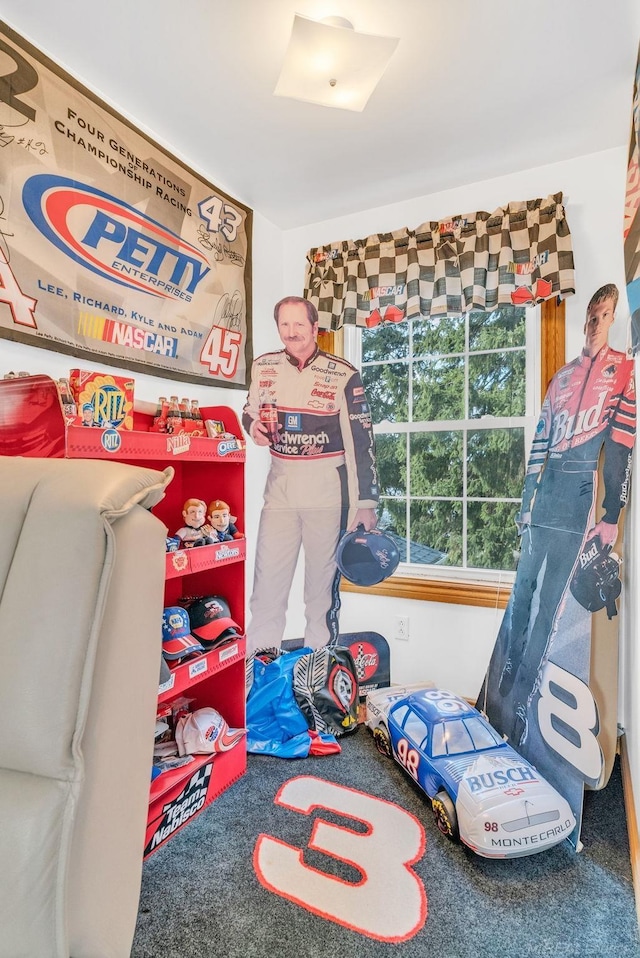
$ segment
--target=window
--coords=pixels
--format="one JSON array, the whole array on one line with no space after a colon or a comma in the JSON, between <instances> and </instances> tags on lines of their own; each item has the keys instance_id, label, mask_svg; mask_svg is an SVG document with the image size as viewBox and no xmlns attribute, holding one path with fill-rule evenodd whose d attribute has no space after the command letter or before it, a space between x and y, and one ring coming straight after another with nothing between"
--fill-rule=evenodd
<instances>
[{"instance_id":1,"label":"window","mask_svg":"<svg viewBox=\"0 0 640 958\"><path fill-rule=\"evenodd\" d=\"M412 742L418 746L425 747L428 731L425 722L414 713L410 711L408 715L405 719L402 727L405 734Z\"/></svg>"},{"instance_id":2,"label":"window","mask_svg":"<svg viewBox=\"0 0 640 958\"><path fill-rule=\"evenodd\" d=\"M513 574L507 571L501 573L472 564L477 552L477 545L471 536L471 564L469 560L469 524L467 516L467 566L456 567L442 563L403 563L394 577L366 590L368 594L383 594L392 597L429 600L489 607L505 607L509 596ZM525 347L501 345L483 349L466 348L462 352L472 373L477 359L482 372L482 354L489 355L494 348L498 353L518 350L526 356L525 421L532 423L536 420L542 397L552 377L565 361L565 302L551 299L543 303L538 310L527 309L525 313ZM386 346L386 352L376 360L372 356L364 360L373 367L377 362L378 374L384 373L384 365L402 360L407 367L414 358L407 351L413 344L407 323L395 325L385 324L372 330L363 330L347 326L335 333L321 331L319 338L321 348L346 356L360 368L363 362L363 337L381 330L391 340L399 334L409 339L404 356L394 355L393 350L401 350L400 344L391 342ZM407 410L405 420L392 420L387 412L381 414L374 411L376 442L380 447L380 436L399 435L405 437L405 449L410 448L408 436L412 433L423 443L429 441L421 433L444 433L466 428L468 444L469 431L486 433L489 426L497 427L498 423L467 414L467 423L456 420L456 430L448 429L449 421L440 419L428 420L437 426L430 429L425 425L418 428L409 419L408 410L415 408L415 398L409 403L409 376L408 371L404 379L405 396L403 401L398 381L396 396L398 406ZM475 494L483 472L478 464L477 470L472 466L471 494L467 475L467 498L474 507L474 500L489 498ZM455 497L436 494L432 486L428 496L416 495L419 503L430 498L435 502L455 501ZM441 349L431 357L423 348L417 355L418 361L457 356ZM433 323L418 339L418 345L428 337L437 343L438 331ZM477 340L476 323L470 319L469 333L465 327L465 337L469 336L472 347ZM530 447L531 429L525 427L523 463ZM365 591L343 579L341 591ZM494 497L503 508L513 496L502 494ZM487 393L480 377L480 388L473 387L473 395ZM398 510L402 494L388 496ZM404 536L408 541L411 527L411 511ZM535 376L535 368L535 355L539 356L540 372ZM475 440L481 447L478 463L483 462L481 436ZM411 540L405 543L405 561L407 553L411 554ZM537 350L535 330L539 322L539 347ZM405 470L411 465L410 455L405 454ZM365 357L374 349L364 342ZM409 495L404 494L409 503L414 493L409 485ZM515 514L518 507L517 502L510 502ZM513 477L506 477L513 489ZM475 508L490 504L481 501ZM443 465L449 470L449 462L445 459ZM515 498L521 496L521 483ZM443 336L447 327L443 326L440 331ZM507 429L516 425L510 420ZM414 321L412 325L416 328L420 321ZM535 344L529 349L530 339ZM387 418L390 426L382 421ZM407 476L405 471L405 490ZM472 514L472 532L474 527Z\"/></svg>"},{"instance_id":3,"label":"window","mask_svg":"<svg viewBox=\"0 0 640 958\"><path fill-rule=\"evenodd\" d=\"M438 723L433 726L432 733L432 741L431 756L435 758L447 754L447 748L445 734L445 727L444 723Z\"/></svg>"},{"instance_id":4,"label":"window","mask_svg":"<svg viewBox=\"0 0 640 958\"><path fill-rule=\"evenodd\" d=\"M445 722L445 729L444 740L446 744L448 756L473 751L474 747L472 739L466 726L463 719L457 719Z\"/></svg>"},{"instance_id":5,"label":"window","mask_svg":"<svg viewBox=\"0 0 640 958\"><path fill-rule=\"evenodd\" d=\"M502 744L502 740L496 731L479 717L464 719L468 731L473 741L474 750L479 750L498 747Z\"/></svg>"},{"instance_id":6,"label":"window","mask_svg":"<svg viewBox=\"0 0 640 958\"><path fill-rule=\"evenodd\" d=\"M539 403L533 383L537 381L535 331L539 323L536 311L507 306L488 313L474 311L460 317L386 324L356 332L355 352L373 415L381 495L378 524L398 542L403 572L414 575L446 567L447 575L464 573L487 578L514 570L517 538L514 520L519 505L524 477L525 460Z\"/></svg>"}]
</instances>

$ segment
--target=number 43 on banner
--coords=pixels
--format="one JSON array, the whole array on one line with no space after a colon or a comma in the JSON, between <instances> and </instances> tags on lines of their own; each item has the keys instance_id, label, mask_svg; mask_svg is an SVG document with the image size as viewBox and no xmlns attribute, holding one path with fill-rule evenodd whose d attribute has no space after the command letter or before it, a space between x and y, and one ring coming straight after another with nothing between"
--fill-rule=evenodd
<instances>
[{"instance_id":1,"label":"number 43 on banner","mask_svg":"<svg viewBox=\"0 0 640 958\"><path fill-rule=\"evenodd\" d=\"M221 232L228 242L232 242L236 240L239 228L242 223L242 218L233 206L225 202L219 197L214 194L199 202L198 207L201 218L207 223L208 229L212 232Z\"/></svg>"},{"instance_id":2,"label":"number 43 on banner","mask_svg":"<svg viewBox=\"0 0 640 958\"><path fill-rule=\"evenodd\" d=\"M227 378L233 377L236 373L242 340L242 334L238 331L229 329L225 327L213 325L203 345L200 355L200 360L203 365L207 365L211 374L215 376L221 375Z\"/></svg>"}]
</instances>

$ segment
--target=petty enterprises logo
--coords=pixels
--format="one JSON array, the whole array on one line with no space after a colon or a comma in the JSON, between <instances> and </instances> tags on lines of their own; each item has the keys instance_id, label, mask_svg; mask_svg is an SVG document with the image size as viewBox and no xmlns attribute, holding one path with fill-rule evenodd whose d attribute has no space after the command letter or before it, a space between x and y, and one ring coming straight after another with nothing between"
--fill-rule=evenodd
<instances>
[{"instance_id":1,"label":"petty enterprises logo","mask_svg":"<svg viewBox=\"0 0 640 958\"><path fill-rule=\"evenodd\" d=\"M121 200L99 190L71 179L51 174L36 174L24 183L22 198L25 210L36 228L58 249L77 263L105 279L126 287L168 299L176 298L190 303L198 285L211 269L199 250L162 225Z\"/></svg>"}]
</instances>

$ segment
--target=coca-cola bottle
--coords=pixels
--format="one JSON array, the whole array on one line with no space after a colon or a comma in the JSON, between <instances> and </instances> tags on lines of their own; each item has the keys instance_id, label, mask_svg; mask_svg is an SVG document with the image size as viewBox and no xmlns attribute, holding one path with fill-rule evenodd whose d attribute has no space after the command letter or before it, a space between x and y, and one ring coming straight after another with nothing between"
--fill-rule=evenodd
<instances>
[{"instance_id":1,"label":"coca-cola bottle","mask_svg":"<svg viewBox=\"0 0 640 958\"><path fill-rule=\"evenodd\" d=\"M166 397L161 396L159 398L155 413L153 418L151 430L159 432L166 432L166 422L168 410L168 402Z\"/></svg>"},{"instance_id":2,"label":"coca-cola bottle","mask_svg":"<svg viewBox=\"0 0 640 958\"><path fill-rule=\"evenodd\" d=\"M58 381L58 388L63 409L65 415L69 416L73 416L77 415L77 405L73 397L68 379L66 378L60 378Z\"/></svg>"},{"instance_id":3,"label":"coca-cola bottle","mask_svg":"<svg viewBox=\"0 0 640 958\"><path fill-rule=\"evenodd\" d=\"M190 399L184 397L179 401L179 406L182 419L182 430L189 433L192 431L192 420Z\"/></svg>"},{"instance_id":4,"label":"coca-cola bottle","mask_svg":"<svg viewBox=\"0 0 640 958\"><path fill-rule=\"evenodd\" d=\"M182 431L183 427L183 421L177 396L171 396L169 402L169 408L167 416L167 431L176 434Z\"/></svg>"},{"instance_id":5,"label":"coca-cola bottle","mask_svg":"<svg viewBox=\"0 0 640 958\"><path fill-rule=\"evenodd\" d=\"M192 433L197 436L205 436L205 431L202 416L199 406L199 401L196 399L191 399L191 417Z\"/></svg>"},{"instance_id":6,"label":"coca-cola bottle","mask_svg":"<svg viewBox=\"0 0 640 958\"><path fill-rule=\"evenodd\" d=\"M270 443L272 444L278 440L278 415L277 404L273 395L266 391L260 395L259 416L260 422L265 425Z\"/></svg>"}]
</instances>

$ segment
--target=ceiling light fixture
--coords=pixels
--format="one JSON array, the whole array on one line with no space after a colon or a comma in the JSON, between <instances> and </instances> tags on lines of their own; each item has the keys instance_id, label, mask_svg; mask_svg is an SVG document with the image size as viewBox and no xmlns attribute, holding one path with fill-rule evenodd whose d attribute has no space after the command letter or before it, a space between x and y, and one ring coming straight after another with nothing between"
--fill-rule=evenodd
<instances>
[{"instance_id":1,"label":"ceiling light fixture","mask_svg":"<svg viewBox=\"0 0 640 958\"><path fill-rule=\"evenodd\" d=\"M318 22L296 14L282 70L273 94L331 107L361 112L381 78L398 43L398 38L383 37L356 32L350 22L340 17L330 17Z\"/></svg>"}]
</instances>

